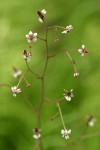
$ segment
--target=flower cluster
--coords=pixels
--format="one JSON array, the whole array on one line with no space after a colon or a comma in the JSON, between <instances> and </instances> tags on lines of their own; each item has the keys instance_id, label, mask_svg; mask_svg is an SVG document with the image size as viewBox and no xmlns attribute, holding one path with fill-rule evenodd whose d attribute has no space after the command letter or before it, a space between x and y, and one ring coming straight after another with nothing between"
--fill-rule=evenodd
<instances>
[{"instance_id":1,"label":"flower cluster","mask_svg":"<svg viewBox=\"0 0 100 150\"><path fill-rule=\"evenodd\" d=\"M14 78L16 78L20 76L21 76L22 72L23 71L16 69L18 68L13 67L13 73L12 74Z\"/></svg>"},{"instance_id":2,"label":"flower cluster","mask_svg":"<svg viewBox=\"0 0 100 150\"><path fill-rule=\"evenodd\" d=\"M32 42L36 42L37 40L38 39L44 41L46 45L47 53L47 58L49 58L57 55L51 55L51 57L48 53L48 42L47 37L49 27L46 25L45 18L45 14L47 13L45 9L42 10L37 12L39 18L38 18L41 23L44 23L45 30L46 34L45 38L39 38L41 37L37 36L37 33L33 33L31 30L28 34L26 34L27 43L28 41L29 45L30 51L24 50L23 53L23 58L25 59L28 71L27 72L29 71L38 78L42 80L42 103L44 99L45 101L45 96L43 90L44 92L44 80L46 69L47 69L48 59L47 60L45 66L44 72L42 76L39 75L32 70L31 69L27 62L29 62L31 60L32 54L31 50L32 46ZM13 76L16 78L22 75L20 79L18 83L18 86L11 87L11 91L12 91L14 97L16 97L16 93L17 94L21 93L21 89L19 88L18 87L21 82L21 81L23 78L29 88L30 86L30 85L27 80L24 76L26 74L23 74L23 76L21 71L15 68L13 68ZM66 140L70 138L69 137L71 133L71 129L66 129L66 127L64 123L63 117L60 105L58 102L59 100L57 102L57 107L58 105L59 112L63 126L64 129L61 130L61 134ZM70 91L66 90L64 90L65 94L64 92L63 97L68 101L72 101L70 100L74 97L73 90L72 88ZM69 25L65 27L55 26L51 26L55 29L56 28L64 29L64 31L62 31L62 34L66 34L70 32L73 28L73 26L71 25ZM69 51L67 53L68 58L69 57L74 68L74 77L75 77L79 76L79 72L77 70L75 65L75 61L71 58ZM34 139L38 139L41 138L41 129L35 128L33 130L33 137ZM86 48L83 44L81 49L78 49L78 52L83 56L88 52ZM88 120L88 126L93 126L95 122L95 119L92 117L91 116ZM59 42L59 38L57 37L55 40L55 42ZM39 114L37 115L41 115L41 111L40 112L38 111ZM57 54L61 52L59 50L59 52Z\"/></svg>"},{"instance_id":3,"label":"flower cluster","mask_svg":"<svg viewBox=\"0 0 100 150\"><path fill-rule=\"evenodd\" d=\"M64 95L64 97L67 101L71 101L71 98L74 97L73 93L73 89L69 90L71 91L63 90L66 92L62 95Z\"/></svg>"},{"instance_id":4,"label":"flower cluster","mask_svg":"<svg viewBox=\"0 0 100 150\"><path fill-rule=\"evenodd\" d=\"M28 43L35 42L37 41L37 33L33 33L31 30L27 35L26 33L26 36Z\"/></svg>"},{"instance_id":5,"label":"flower cluster","mask_svg":"<svg viewBox=\"0 0 100 150\"><path fill-rule=\"evenodd\" d=\"M73 26L72 25L68 25L69 26L66 26L65 30L61 33L65 34L68 33L72 30L70 29L73 29Z\"/></svg>"},{"instance_id":6,"label":"flower cluster","mask_svg":"<svg viewBox=\"0 0 100 150\"><path fill-rule=\"evenodd\" d=\"M29 52L25 50L23 52L23 56L26 61L29 62L31 57L32 57L32 52L31 51Z\"/></svg>"},{"instance_id":7,"label":"flower cluster","mask_svg":"<svg viewBox=\"0 0 100 150\"><path fill-rule=\"evenodd\" d=\"M13 96L16 97L16 94L21 92L21 89L16 86L12 87L11 88L12 93L13 91Z\"/></svg>"},{"instance_id":8,"label":"flower cluster","mask_svg":"<svg viewBox=\"0 0 100 150\"><path fill-rule=\"evenodd\" d=\"M37 12L39 16L39 22L43 23L43 22L45 18L44 16L46 13L45 9L42 10Z\"/></svg>"},{"instance_id":9,"label":"flower cluster","mask_svg":"<svg viewBox=\"0 0 100 150\"><path fill-rule=\"evenodd\" d=\"M64 130L63 128L61 131L62 138L63 136L66 140L69 139L69 135L71 134L71 129L67 130L67 129Z\"/></svg>"},{"instance_id":10,"label":"flower cluster","mask_svg":"<svg viewBox=\"0 0 100 150\"><path fill-rule=\"evenodd\" d=\"M37 128L36 128L34 129L33 130L33 138L35 139L39 139L41 136L41 132L40 134L41 130Z\"/></svg>"},{"instance_id":11,"label":"flower cluster","mask_svg":"<svg viewBox=\"0 0 100 150\"><path fill-rule=\"evenodd\" d=\"M83 44L81 49L78 49L78 51L81 55L82 56L83 56L89 52L86 50L85 44L84 46Z\"/></svg>"},{"instance_id":12,"label":"flower cluster","mask_svg":"<svg viewBox=\"0 0 100 150\"><path fill-rule=\"evenodd\" d=\"M75 71L74 73L74 77L75 77L79 76L79 72Z\"/></svg>"},{"instance_id":13,"label":"flower cluster","mask_svg":"<svg viewBox=\"0 0 100 150\"><path fill-rule=\"evenodd\" d=\"M93 127L95 125L96 119L92 116L91 115L88 119L87 123L89 127Z\"/></svg>"}]
</instances>

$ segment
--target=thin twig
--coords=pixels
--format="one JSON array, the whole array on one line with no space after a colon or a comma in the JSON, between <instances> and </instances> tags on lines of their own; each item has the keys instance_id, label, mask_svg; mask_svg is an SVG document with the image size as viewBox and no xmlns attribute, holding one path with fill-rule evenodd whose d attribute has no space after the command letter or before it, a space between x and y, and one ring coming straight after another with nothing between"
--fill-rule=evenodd
<instances>
[{"instance_id":1,"label":"thin twig","mask_svg":"<svg viewBox=\"0 0 100 150\"><path fill-rule=\"evenodd\" d=\"M75 67L75 62L72 58L71 55L70 55L68 50L66 50L66 55L68 56L72 63L74 68L74 71L77 72L76 65Z\"/></svg>"},{"instance_id":2,"label":"thin twig","mask_svg":"<svg viewBox=\"0 0 100 150\"><path fill-rule=\"evenodd\" d=\"M46 40L40 37L36 37L39 39L45 42Z\"/></svg>"},{"instance_id":3,"label":"thin twig","mask_svg":"<svg viewBox=\"0 0 100 150\"><path fill-rule=\"evenodd\" d=\"M24 77L25 73L26 75L29 70L26 70L21 76L17 85L17 89L18 88L21 82L23 77Z\"/></svg>"},{"instance_id":4,"label":"thin twig","mask_svg":"<svg viewBox=\"0 0 100 150\"><path fill-rule=\"evenodd\" d=\"M59 102L57 102L57 107L58 107L61 119L64 129L65 131L66 129L66 128L63 118L62 113Z\"/></svg>"},{"instance_id":5,"label":"thin twig","mask_svg":"<svg viewBox=\"0 0 100 150\"><path fill-rule=\"evenodd\" d=\"M49 55L48 58L51 58L56 56L61 53L66 52L66 50L60 50L62 51L58 51L56 54L52 55Z\"/></svg>"},{"instance_id":6,"label":"thin twig","mask_svg":"<svg viewBox=\"0 0 100 150\"><path fill-rule=\"evenodd\" d=\"M2 83L1 85L0 83L0 87L4 86L7 87L12 87L10 85Z\"/></svg>"},{"instance_id":7,"label":"thin twig","mask_svg":"<svg viewBox=\"0 0 100 150\"><path fill-rule=\"evenodd\" d=\"M64 100L64 97L54 100L51 100L45 99L45 103L50 103L48 104L52 103L56 103L61 101Z\"/></svg>"},{"instance_id":8,"label":"thin twig","mask_svg":"<svg viewBox=\"0 0 100 150\"><path fill-rule=\"evenodd\" d=\"M54 28L58 29L57 28L61 29L65 29L65 27L59 26L49 26L48 29L56 29Z\"/></svg>"},{"instance_id":9,"label":"thin twig","mask_svg":"<svg viewBox=\"0 0 100 150\"><path fill-rule=\"evenodd\" d=\"M28 69L36 78L37 76L37 79L41 79L41 77L31 69L27 61L25 61Z\"/></svg>"}]
</instances>

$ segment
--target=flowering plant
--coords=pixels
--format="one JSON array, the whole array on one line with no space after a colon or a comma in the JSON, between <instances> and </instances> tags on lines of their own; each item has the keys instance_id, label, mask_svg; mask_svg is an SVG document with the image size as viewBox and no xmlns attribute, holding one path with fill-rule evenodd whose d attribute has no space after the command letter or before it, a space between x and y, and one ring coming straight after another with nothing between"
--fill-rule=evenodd
<instances>
[{"instance_id":1,"label":"flowering plant","mask_svg":"<svg viewBox=\"0 0 100 150\"><path fill-rule=\"evenodd\" d=\"M55 103L55 105L58 109L58 112L50 119L53 120L59 115L61 119L61 125L62 123L61 131L59 131L59 133L61 132L62 137L63 137L67 140L70 138L73 133L72 129L70 129L70 126L67 126L64 120L63 114L62 111L61 106L60 104L65 100L67 106L67 102L71 104L71 100L75 100L74 99L73 89L69 90L64 90L60 98L53 101L50 99L46 98L45 91L45 83L46 73L48 66L48 64L49 60L58 55L62 53L64 53L66 57L68 57L73 67L74 71L72 75L72 78L76 78L79 77L80 73L78 71L76 67L76 61L72 59L70 52L71 51L66 48L63 50L57 50L59 51L55 54L52 54L52 55L48 52L50 51L49 47L48 38L49 30L57 30L55 31L62 30L58 32L61 34L61 35L66 34L65 36L69 36L68 35L71 31L73 28L73 26L71 25L67 25L66 27L58 26L48 26L47 22L46 21L46 10L44 9L40 11L37 11L38 17L39 22L44 26L45 33L45 37L43 37L43 38L39 36L39 33L30 31L28 32L30 33L26 34L26 40L29 45L29 50L25 50L25 48L22 53L27 68L24 73L22 71L15 68L13 68L13 77L18 78L18 84L13 86L9 88L11 91L14 98L20 93L20 94L24 92L22 88L21 87L21 82L23 81L26 83L27 87L30 87L31 85L26 78L25 75L29 73L30 72L36 79L40 81L41 85L41 97L39 102L35 107L32 103L31 105L33 110L36 117L36 121L37 127L33 126L33 132L32 137L33 135L34 140L36 140L36 144L34 144L34 148L35 150L35 146L39 146L41 150L43 150L43 142L42 132L43 134L42 125L42 118L41 118L43 111L43 107L45 103L46 103L50 104ZM31 54L33 53L32 48L33 46L34 48L34 42L38 42L38 40L40 40L45 44L46 54L45 63L43 68L42 69L42 74L39 74L34 71L30 66L30 61L35 57ZM75 53L80 53L82 57L83 56L88 53L87 49L85 45L82 45L82 48L75 51ZM94 126L95 122L95 120L92 116L91 118L89 118L87 122L88 126ZM59 38L58 37L53 41L58 42L59 42ZM29 103L31 102L28 99ZM0 85L4 85L6 84L2 84ZM78 138L80 139L82 136Z\"/></svg>"}]
</instances>

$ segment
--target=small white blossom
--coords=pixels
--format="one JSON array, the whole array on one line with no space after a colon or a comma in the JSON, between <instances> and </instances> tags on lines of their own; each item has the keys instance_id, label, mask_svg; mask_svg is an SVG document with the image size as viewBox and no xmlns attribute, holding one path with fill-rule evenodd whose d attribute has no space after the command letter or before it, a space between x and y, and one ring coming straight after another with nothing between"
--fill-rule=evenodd
<instances>
[{"instance_id":1,"label":"small white blossom","mask_svg":"<svg viewBox=\"0 0 100 150\"><path fill-rule=\"evenodd\" d=\"M71 98L74 97L73 93L73 89L69 90L71 91L63 90L66 92L62 95L64 95L64 97L67 101L71 101Z\"/></svg>"},{"instance_id":2,"label":"small white blossom","mask_svg":"<svg viewBox=\"0 0 100 150\"><path fill-rule=\"evenodd\" d=\"M26 36L28 43L35 42L37 41L37 33L32 33L31 31L27 34L26 35Z\"/></svg>"},{"instance_id":3,"label":"small white blossom","mask_svg":"<svg viewBox=\"0 0 100 150\"><path fill-rule=\"evenodd\" d=\"M13 71L13 73L12 74L14 78L16 78L20 76L21 76L22 72L23 71L16 69L14 66Z\"/></svg>"},{"instance_id":4,"label":"small white blossom","mask_svg":"<svg viewBox=\"0 0 100 150\"><path fill-rule=\"evenodd\" d=\"M12 93L13 91L13 96L16 97L16 94L21 92L21 89L19 88L16 87L18 86L13 86L15 87L11 87Z\"/></svg>"},{"instance_id":5,"label":"small white blossom","mask_svg":"<svg viewBox=\"0 0 100 150\"><path fill-rule=\"evenodd\" d=\"M30 61L32 56L32 52L27 52L25 49L23 52L23 57L28 63Z\"/></svg>"},{"instance_id":6,"label":"small white blossom","mask_svg":"<svg viewBox=\"0 0 100 150\"><path fill-rule=\"evenodd\" d=\"M67 130L66 128L66 130L62 129L61 132L62 138L63 136L66 140L69 139L69 135L71 134L71 129Z\"/></svg>"},{"instance_id":7,"label":"small white blossom","mask_svg":"<svg viewBox=\"0 0 100 150\"><path fill-rule=\"evenodd\" d=\"M45 14L47 13L45 9L42 10L37 12L39 16L39 22L43 23Z\"/></svg>"},{"instance_id":8,"label":"small white blossom","mask_svg":"<svg viewBox=\"0 0 100 150\"><path fill-rule=\"evenodd\" d=\"M75 77L79 76L79 72L75 71L74 73L74 77Z\"/></svg>"},{"instance_id":9,"label":"small white blossom","mask_svg":"<svg viewBox=\"0 0 100 150\"><path fill-rule=\"evenodd\" d=\"M87 122L88 126L93 127L95 125L96 119L91 116L89 117Z\"/></svg>"},{"instance_id":10,"label":"small white blossom","mask_svg":"<svg viewBox=\"0 0 100 150\"><path fill-rule=\"evenodd\" d=\"M41 133L41 130L37 128L33 129L33 138L35 139L39 139L41 136L40 131Z\"/></svg>"},{"instance_id":11,"label":"small white blossom","mask_svg":"<svg viewBox=\"0 0 100 150\"><path fill-rule=\"evenodd\" d=\"M68 25L62 33L65 34L70 32L71 30L72 28L73 30L73 26L71 25L69 25L69 27Z\"/></svg>"},{"instance_id":12,"label":"small white blossom","mask_svg":"<svg viewBox=\"0 0 100 150\"><path fill-rule=\"evenodd\" d=\"M89 52L86 50L85 44L84 46L83 44L81 49L78 49L78 51L81 55L82 56L83 56L87 53Z\"/></svg>"}]
</instances>

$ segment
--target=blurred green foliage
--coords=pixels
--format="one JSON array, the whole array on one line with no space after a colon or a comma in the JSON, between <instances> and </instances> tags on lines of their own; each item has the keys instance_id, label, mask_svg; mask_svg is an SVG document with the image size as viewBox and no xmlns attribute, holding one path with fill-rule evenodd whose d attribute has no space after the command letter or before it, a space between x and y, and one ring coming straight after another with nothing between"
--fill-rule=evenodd
<instances>
[{"instance_id":1,"label":"blurred green foliage","mask_svg":"<svg viewBox=\"0 0 100 150\"><path fill-rule=\"evenodd\" d=\"M70 104L64 100L61 104L61 106L64 117L65 122L68 127L72 129L72 134L70 140L66 141L61 137L60 132L62 128L60 117L58 117L51 123L49 118L57 112L57 107L53 104L44 104L42 119L43 144L45 150L55 150L62 149L61 147L67 143L77 138L80 134L85 133L94 133L100 131L100 111L99 113L100 105L100 86L99 82L100 76L100 40L100 0L63 0L47 1L43 0L39 1L31 0L27 1L27 0L22 1L18 0L5 0L1 2L0 9L0 83L6 83L12 86L17 84L18 80L16 79L14 80L11 74L13 65L14 66L24 71L26 67L24 61L22 57L22 49L28 49L28 45L25 36L30 30L37 32L40 36L44 36L44 30L42 25L38 21L37 10L40 10L44 8L48 11L46 15L48 25L58 25L65 26L71 24L75 27L69 35L61 35L61 31L59 30L60 41L58 44L54 42L56 36L54 32L50 31L49 36L49 53L54 55L57 51L65 49L74 49L70 51L72 56L77 62L77 67L81 75L77 78L73 78L73 69L69 59L63 54L51 59L48 66L45 83L46 83L45 94L48 99L56 99L62 97L63 89L74 89L74 97ZM36 125L34 115L31 109L24 99L23 95L18 95L15 99L9 89L5 87L0 87L0 150L32 150L35 141L32 136L32 130ZM31 67L38 73L42 73L42 68L44 64L45 53L44 44L40 41L33 44L33 55L32 60L30 63ZM27 77L32 86L28 89L23 81L22 85L25 93L33 104L38 104L40 97L40 82L34 78L33 78L30 73ZM80 141L78 146L71 146L67 149L72 150L80 149L91 150L99 150L100 146L99 137L93 137L82 141ZM86 120L87 116L92 114L97 120L96 124L93 128L89 128L85 131L86 124ZM82 43L87 46L89 53L86 57L82 57L77 53L77 49L81 47Z\"/></svg>"}]
</instances>

